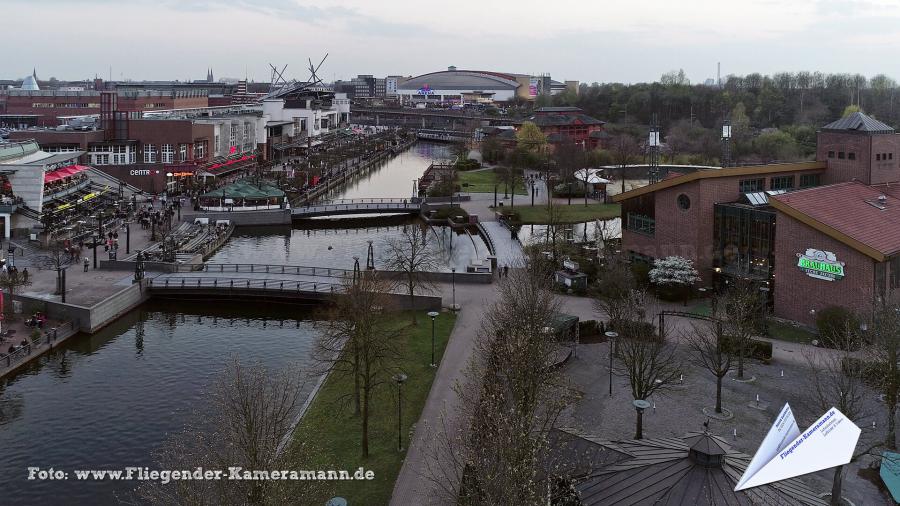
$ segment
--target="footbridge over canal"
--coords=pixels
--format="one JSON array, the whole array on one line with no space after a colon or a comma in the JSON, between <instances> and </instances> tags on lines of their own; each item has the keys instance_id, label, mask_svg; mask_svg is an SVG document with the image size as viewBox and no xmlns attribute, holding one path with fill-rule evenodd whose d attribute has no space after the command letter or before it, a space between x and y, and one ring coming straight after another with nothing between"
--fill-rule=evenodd
<instances>
[{"instance_id":1,"label":"footbridge over canal","mask_svg":"<svg viewBox=\"0 0 900 506\"><path fill-rule=\"evenodd\" d=\"M190 299L205 299L214 298L240 300L290 299L300 301L326 301L344 292L346 280L352 279L353 270L289 265L243 264L210 264L178 265L176 272L165 273L148 279L147 284L151 295L167 298ZM412 301L407 294L389 292L384 294L393 306L403 309L440 309L441 297L416 295Z\"/></svg>"},{"instance_id":2,"label":"footbridge over canal","mask_svg":"<svg viewBox=\"0 0 900 506\"><path fill-rule=\"evenodd\" d=\"M418 198L375 198L371 199L353 199L329 201L305 206L296 207L291 210L293 220L327 216L362 214L418 214L432 210L450 206L450 202L428 202Z\"/></svg>"}]
</instances>

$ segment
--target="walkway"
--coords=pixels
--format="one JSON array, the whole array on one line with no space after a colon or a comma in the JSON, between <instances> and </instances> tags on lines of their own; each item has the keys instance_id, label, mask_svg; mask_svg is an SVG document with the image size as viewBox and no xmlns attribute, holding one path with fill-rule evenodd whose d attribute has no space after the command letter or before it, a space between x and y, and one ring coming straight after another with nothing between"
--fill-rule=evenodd
<instances>
[{"instance_id":1,"label":"walkway","mask_svg":"<svg viewBox=\"0 0 900 506\"><path fill-rule=\"evenodd\" d=\"M512 237L512 232L501 223L496 221L481 222L484 229L488 234L495 249L495 255L497 258L498 266L510 266L519 264L524 257L522 247L519 241Z\"/></svg>"},{"instance_id":2,"label":"walkway","mask_svg":"<svg viewBox=\"0 0 900 506\"><path fill-rule=\"evenodd\" d=\"M353 214L371 214L382 213L386 214L407 213L417 214L421 212L422 202L413 202L405 198L379 198L377 199L353 199L328 202L316 205L293 207L291 211L292 217L296 219L309 218L323 216Z\"/></svg>"}]
</instances>

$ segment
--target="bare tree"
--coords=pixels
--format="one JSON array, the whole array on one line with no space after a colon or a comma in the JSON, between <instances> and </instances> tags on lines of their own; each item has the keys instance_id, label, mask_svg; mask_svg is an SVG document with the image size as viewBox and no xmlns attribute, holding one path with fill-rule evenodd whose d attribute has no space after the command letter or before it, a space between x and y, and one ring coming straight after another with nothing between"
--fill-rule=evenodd
<instances>
[{"instance_id":1,"label":"bare tree","mask_svg":"<svg viewBox=\"0 0 900 506\"><path fill-rule=\"evenodd\" d=\"M597 311L606 315L608 319L610 327L617 330L621 330L622 325L629 320L633 308L632 303L633 292L637 287L637 283L625 259L620 255L608 255L598 276L599 280L596 287L594 306Z\"/></svg>"},{"instance_id":2,"label":"bare tree","mask_svg":"<svg viewBox=\"0 0 900 506\"><path fill-rule=\"evenodd\" d=\"M699 326L695 324L690 331L685 332L684 338L688 346L693 352L691 356L691 361L694 365L704 368L716 377L716 400L715 413L722 413L722 383L723 379L733 367L734 357L729 347L724 343L722 326L719 322L714 325Z\"/></svg>"},{"instance_id":3,"label":"bare tree","mask_svg":"<svg viewBox=\"0 0 900 506\"><path fill-rule=\"evenodd\" d=\"M404 226L402 234L398 237L388 238L384 254L386 269L401 273L402 280L398 283L404 288L410 299L411 308L414 307L416 292L433 292L434 284L429 275L439 268L439 257L427 244L427 226L419 226L414 224ZM411 311L413 324L417 325L416 311Z\"/></svg>"},{"instance_id":4,"label":"bare tree","mask_svg":"<svg viewBox=\"0 0 900 506\"><path fill-rule=\"evenodd\" d=\"M856 340L856 329L846 328L833 338L839 349L834 352L828 352L818 349L809 350L804 355L810 374L810 387L808 391L812 393L812 400L819 410L828 410L835 407L857 425L866 426L859 421L872 415L867 408L866 400L870 394L865 384L863 367L851 365L852 351ZM834 467L830 504L834 506L840 506L845 503L842 498L842 485L843 475L846 465ZM871 448L853 455L854 459L861 455L870 452ZM864 430L861 438L867 438L870 433Z\"/></svg>"},{"instance_id":5,"label":"bare tree","mask_svg":"<svg viewBox=\"0 0 900 506\"><path fill-rule=\"evenodd\" d=\"M748 347L756 331L756 323L764 313L764 303L760 293L751 281L737 278L732 280L724 294L717 304L717 312L715 316L722 320L724 333L737 347L737 378L744 379L744 359L747 354Z\"/></svg>"},{"instance_id":6,"label":"bare tree","mask_svg":"<svg viewBox=\"0 0 900 506\"><path fill-rule=\"evenodd\" d=\"M209 408L197 414L197 420L163 444L156 456L161 469L222 469L227 473L259 470L302 469L311 443L303 440L291 441L290 434L302 401L304 375L296 367L274 372L258 364L246 365L233 358L211 388ZM209 504L238 505L281 504L297 496L317 490L318 484L302 480L221 480L184 479L165 484L159 481L143 481L135 492L142 502L161 505L178 504L202 505Z\"/></svg>"},{"instance_id":7,"label":"bare tree","mask_svg":"<svg viewBox=\"0 0 900 506\"><path fill-rule=\"evenodd\" d=\"M636 317L623 325L622 336L617 343L618 366L615 370L616 374L628 378L634 400L646 400L656 392L666 390L676 382L682 369L682 365L675 353L674 347L667 346L664 340L651 334L652 324L646 321L644 301L646 297L644 292L633 290L631 299ZM635 439L642 439L643 425L642 421L643 410L636 407L636 420Z\"/></svg>"},{"instance_id":8,"label":"bare tree","mask_svg":"<svg viewBox=\"0 0 900 506\"><path fill-rule=\"evenodd\" d=\"M337 296L330 317L323 326L323 331L317 341L315 355L318 361L327 365L329 371L337 375L347 375L353 377L353 390L345 395L352 398L355 415L360 417L361 445L363 459L369 456L369 427L372 411L372 397L375 390L386 381L392 368L396 365L399 355L396 343L386 331L383 313L386 303L384 294L388 288L375 271L363 271L354 279L345 280L344 293Z\"/></svg>"},{"instance_id":9,"label":"bare tree","mask_svg":"<svg viewBox=\"0 0 900 506\"><path fill-rule=\"evenodd\" d=\"M62 286L62 271L75 263L75 259L71 249L67 249L62 241L52 241L49 245L45 254L39 255L33 258L32 263L40 269L47 270L53 270L57 273L56 294L61 294Z\"/></svg>"},{"instance_id":10,"label":"bare tree","mask_svg":"<svg viewBox=\"0 0 900 506\"><path fill-rule=\"evenodd\" d=\"M6 271L1 273L0 274L0 290L5 290L8 294L8 307L12 307L12 303L15 293L19 288L31 285L31 280L27 278L20 273Z\"/></svg>"},{"instance_id":11,"label":"bare tree","mask_svg":"<svg viewBox=\"0 0 900 506\"><path fill-rule=\"evenodd\" d=\"M485 312L472 361L466 371L465 384L455 385L466 430L439 434L436 458L427 460L428 474L448 499L463 505L498 504L545 504L555 478L541 468L541 459L548 447L548 433L555 425L561 411L573 401L573 391L557 368L553 367L558 348L552 327L559 306L548 287L546 272L529 264L513 270L498 286L499 299Z\"/></svg>"},{"instance_id":12,"label":"bare tree","mask_svg":"<svg viewBox=\"0 0 900 506\"><path fill-rule=\"evenodd\" d=\"M615 163L619 168L619 174L621 178L621 192L624 193L626 191L625 184L627 165L635 163L640 153L640 147L635 139L631 135L625 134L621 134L613 140L612 147L612 152Z\"/></svg>"},{"instance_id":13,"label":"bare tree","mask_svg":"<svg viewBox=\"0 0 900 506\"><path fill-rule=\"evenodd\" d=\"M867 358L869 363L879 371L878 389L884 395L888 418L888 429L884 443L890 450L896 450L896 418L897 404L900 399L900 349L900 305L893 302L886 302L881 304L876 309L871 327L867 333L867 337L870 344L867 348Z\"/></svg>"}]
</instances>

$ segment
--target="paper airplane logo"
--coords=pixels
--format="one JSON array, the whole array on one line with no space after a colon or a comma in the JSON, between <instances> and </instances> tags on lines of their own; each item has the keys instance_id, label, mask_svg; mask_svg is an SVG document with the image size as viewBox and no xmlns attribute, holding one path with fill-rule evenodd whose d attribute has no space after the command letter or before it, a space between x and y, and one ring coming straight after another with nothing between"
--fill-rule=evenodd
<instances>
[{"instance_id":1,"label":"paper airplane logo","mask_svg":"<svg viewBox=\"0 0 900 506\"><path fill-rule=\"evenodd\" d=\"M862 430L839 411L832 407L805 431L801 434L789 405L785 404L737 485L735 491L746 489L790 478L849 463Z\"/></svg>"}]
</instances>

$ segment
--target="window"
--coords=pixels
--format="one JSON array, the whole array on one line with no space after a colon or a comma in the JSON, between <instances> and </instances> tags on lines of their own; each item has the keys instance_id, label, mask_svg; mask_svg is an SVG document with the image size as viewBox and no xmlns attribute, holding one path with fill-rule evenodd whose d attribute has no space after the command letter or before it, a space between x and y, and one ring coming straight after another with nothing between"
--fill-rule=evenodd
<instances>
[{"instance_id":1,"label":"window","mask_svg":"<svg viewBox=\"0 0 900 506\"><path fill-rule=\"evenodd\" d=\"M237 142L238 126L237 124L232 124L230 129L229 148L237 146Z\"/></svg>"},{"instance_id":2,"label":"window","mask_svg":"<svg viewBox=\"0 0 900 506\"><path fill-rule=\"evenodd\" d=\"M185 144L180 144L179 147L179 162L183 162L187 161L187 145Z\"/></svg>"},{"instance_id":3,"label":"window","mask_svg":"<svg viewBox=\"0 0 900 506\"><path fill-rule=\"evenodd\" d=\"M739 184L739 191L742 193L746 193L763 191L765 184L765 179L761 178L755 179L741 180Z\"/></svg>"},{"instance_id":4,"label":"window","mask_svg":"<svg viewBox=\"0 0 900 506\"><path fill-rule=\"evenodd\" d=\"M144 144L144 163L156 163L157 155L156 146L152 144Z\"/></svg>"},{"instance_id":5,"label":"window","mask_svg":"<svg viewBox=\"0 0 900 506\"><path fill-rule=\"evenodd\" d=\"M848 159L850 160L854 160L856 159L855 152L849 152L848 155Z\"/></svg>"},{"instance_id":6,"label":"window","mask_svg":"<svg viewBox=\"0 0 900 506\"><path fill-rule=\"evenodd\" d=\"M205 158L206 145L206 141L200 141L195 143L194 148L194 159L201 159Z\"/></svg>"},{"instance_id":7,"label":"window","mask_svg":"<svg viewBox=\"0 0 900 506\"><path fill-rule=\"evenodd\" d=\"M163 144L161 150L161 163L173 163L174 159L174 148L172 144Z\"/></svg>"},{"instance_id":8,"label":"window","mask_svg":"<svg viewBox=\"0 0 900 506\"><path fill-rule=\"evenodd\" d=\"M680 194L677 198L677 204L679 208L684 211L690 209L691 202L689 197L685 194Z\"/></svg>"},{"instance_id":9,"label":"window","mask_svg":"<svg viewBox=\"0 0 900 506\"><path fill-rule=\"evenodd\" d=\"M655 232L655 219L643 215L628 213L627 216L627 222L626 226L627 230L647 235L653 236Z\"/></svg>"},{"instance_id":10,"label":"window","mask_svg":"<svg viewBox=\"0 0 900 506\"><path fill-rule=\"evenodd\" d=\"M771 190L790 190L794 188L794 178L793 174L788 176L777 176L771 178Z\"/></svg>"},{"instance_id":11,"label":"window","mask_svg":"<svg viewBox=\"0 0 900 506\"><path fill-rule=\"evenodd\" d=\"M835 154L835 152L833 151L829 151L827 156L829 157L827 158L834 158Z\"/></svg>"},{"instance_id":12,"label":"window","mask_svg":"<svg viewBox=\"0 0 900 506\"><path fill-rule=\"evenodd\" d=\"M128 164L132 164L136 163L136 150L134 149L130 149L128 153Z\"/></svg>"},{"instance_id":13,"label":"window","mask_svg":"<svg viewBox=\"0 0 900 506\"><path fill-rule=\"evenodd\" d=\"M876 154L876 161L880 161L881 159L881 154Z\"/></svg>"},{"instance_id":14,"label":"window","mask_svg":"<svg viewBox=\"0 0 900 506\"><path fill-rule=\"evenodd\" d=\"M839 152L838 153L838 159L845 159L845 152L841 151Z\"/></svg>"},{"instance_id":15,"label":"window","mask_svg":"<svg viewBox=\"0 0 900 506\"><path fill-rule=\"evenodd\" d=\"M800 188L806 188L818 186L820 185L821 178L821 174L805 174L800 176Z\"/></svg>"}]
</instances>

